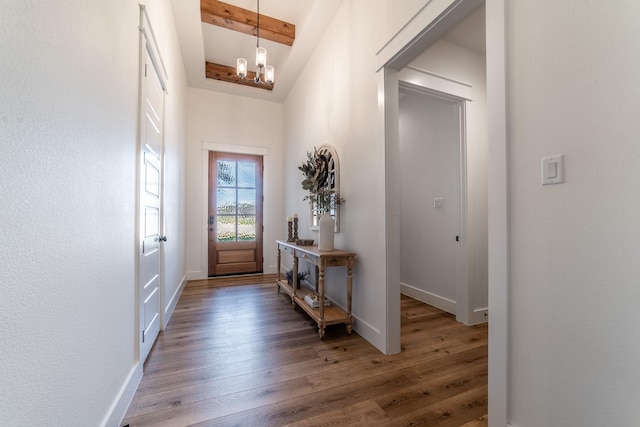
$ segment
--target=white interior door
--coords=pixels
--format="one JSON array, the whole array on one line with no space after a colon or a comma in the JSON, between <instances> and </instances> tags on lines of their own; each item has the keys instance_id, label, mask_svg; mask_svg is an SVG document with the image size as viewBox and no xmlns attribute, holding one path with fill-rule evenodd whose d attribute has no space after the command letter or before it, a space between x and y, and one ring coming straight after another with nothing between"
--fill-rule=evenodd
<instances>
[{"instance_id":1,"label":"white interior door","mask_svg":"<svg viewBox=\"0 0 640 427\"><path fill-rule=\"evenodd\" d=\"M161 320L161 289L162 239L162 166L163 126L164 93L160 79L150 58L149 52L144 49L144 63L141 69L141 138L140 151L140 208L139 285L139 307L141 331L140 338L140 360L144 362L160 330Z\"/></svg>"}]
</instances>

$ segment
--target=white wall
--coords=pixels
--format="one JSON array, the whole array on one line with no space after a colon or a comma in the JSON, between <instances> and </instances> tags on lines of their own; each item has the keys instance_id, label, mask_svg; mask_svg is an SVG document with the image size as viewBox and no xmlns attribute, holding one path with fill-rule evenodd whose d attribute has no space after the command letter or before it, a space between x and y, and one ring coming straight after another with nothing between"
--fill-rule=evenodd
<instances>
[{"instance_id":1,"label":"white wall","mask_svg":"<svg viewBox=\"0 0 640 427\"><path fill-rule=\"evenodd\" d=\"M467 187L467 222L466 226L469 298L468 310L469 314L469 323L478 323L484 321L488 305L488 188L487 177L488 145L486 87L486 62L484 53L473 51L441 38L428 48L410 63L410 67L426 71L453 81L459 87L468 89L468 95L472 100L466 103L467 147L466 157L467 167L466 183Z\"/></svg>"},{"instance_id":2,"label":"white wall","mask_svg":"<svg viewBox=\"0 0 640 427\"><path fill-rule=\"evenodd\" d=\"M138 108L139 8L135 1L114 1L2 2L0 33L0 73L3 83L0 87L0 186L2 237L0 244L0 288L2 304L0 329L2 378L0 382L0 425L102 425L113 415L112 411L136 366L136 254L135 223ZM153 2L158 34L170 75L167 111L179 117L166 121L167 149L176 156L167 162L167 198L173 206L182 199L183 185L180 146L184 132L182 102L185 83L166 2ZM173 218L176 211L173 207L167 211L167 225L176 233L171 252L184 252L180 237L182 219ZM184 275L182 259L167 259L168 288L177 286L174 282ZM120 420L111 418L114 425Z\"/></svg>"},{"instance_id":3,"label":"white wall","mask_svg":"<svg viewBox=\"0 0 640 427\"><path fill-rule=\"evenodd\" d=\"M430 2L423 0L404 0L400 3L392 0L377 0L373 8L370 6L374 15L371 19L376 22L376 31L371 34L376 51L386 44L395 37L400 30L413 20L414 16L422 10ZM435 0L440 4L442 1Z\"/></svg>"},{"instance_id":4,"label":"white wall","mask_svg":"<svg viewBox=\"0 0 640 427\"><path fill-rule=\"evenodd\" d=\"M207 195L206 197L208 171L203 161L209 153L203 149L203 142L206 147L235 146L232 150L257 150L256 154L265 152L264 193L264 269L265 273L274 273L276 269L276 260L275 239L286 238L286 217L282 193L283 183L283 104L229 95L200 89L190 88L188 92L188 132L186 216L187 222L187 268L190 279L201 279L207 277Z\"/></svg>"},{"instance_id":5,"label":"white wall","mask_svg":"<svg viewBox=\"0 0 640 427\"><path fill-rule=\"evenodd\" d=\"M336 148L340 162L341 193L347 202L341 206L340 233L335 235L335 247L356 251L357 255L354 271L353 299L354 329L381 349L385 348L385 302L384 181L384 147L375 143L377 126L374 121L378 110L377 83L374 67L376 44L369 36L375 33L383 17L378 17L378 8L371 8L368 1L344 1L326 33L284 104L285 125L284 176L284 190L286 197L286 212L306 213L309 209L303 198L305 194L301 187L302 175L297 168L306 158L307 152L324 143L331 144ZM346 305L344 270L339 268L328 272L328 295L340 305ZM317 239L317 232L309 230L309 215L301 215L301 237Z\"/></svg>"},{"instance_id":6,"label":"white wall","mask_svg":"<svg viewBox=\"0 0 640 427\"><path fill-rule=\"evenodd\" d=\"M509 416L512 426L637 426L640 419L640 370L638 366L640 331L636 321L640 296L638 255L640 246L640 194L637 187L640 182L640 87L637 82L640 65L640 3L632 0L601 2L533 0L508 3L509 198L510 223ZM540 157L555 154L565 154L565 184L541 186Z\"/></svg>"}]
</instances>

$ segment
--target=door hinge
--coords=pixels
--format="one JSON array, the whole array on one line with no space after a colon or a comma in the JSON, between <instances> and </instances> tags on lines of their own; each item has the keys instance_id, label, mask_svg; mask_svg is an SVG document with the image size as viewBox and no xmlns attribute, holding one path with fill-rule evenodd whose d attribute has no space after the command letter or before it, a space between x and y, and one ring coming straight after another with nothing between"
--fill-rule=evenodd
<instances>
[{"instance_id":1,"label":"door hinge","mask_svg":"<svg viewBox=\"0 0 640 427\"><path fill-rule=\"evenodd\" d=\"M456 242L459 242L459 236L456 236Z\"/></svg>"},{"instance_id":2,"label":"door hinge","mask_svg":"<svg viewBox=\"0 0 640 427\"><path fill-rule=\"evenodd\" d=\"M145 62L144 67L144 77L147 77L147 66L148 66Z\"/></svg>"},{"instance_id":3,"label":"door hinge","mask_svg":"<svg viewBox=\"0 0 640 427\"><path fill-rule=\"evenodd\" d=\"M142 333L142 343L146 342L145 341L145 330L143 330Z\"/></svg>"}]
</instances>

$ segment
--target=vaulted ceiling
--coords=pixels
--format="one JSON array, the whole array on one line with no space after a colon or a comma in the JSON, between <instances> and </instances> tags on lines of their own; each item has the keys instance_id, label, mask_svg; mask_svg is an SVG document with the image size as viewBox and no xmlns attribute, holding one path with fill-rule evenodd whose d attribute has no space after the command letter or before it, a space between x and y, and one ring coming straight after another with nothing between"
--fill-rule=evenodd
<instances>
[{"instance_id":1,"label":"vaulted ceiling","mask_svg":"<svg viewBox=\"0 0 640 427\"><path fill-rule=\"evenodd\" d=\"M275 82L273 86L255 85L251 79L254 74L256 40L257 0L227 0L223 2L215 0L172 0L172 6L189 86L237 95L282 102L300 74L343 0L260 0L260 46L267 48L267 64L275 66ZM235 74L236 61L238 57L246 58L249 66L249 75L242 82Z\"/></svg>"},{"instance_id":2,"label":"vaulted ceiling","mask_svg":"<svg viewBox=\"0 0 640 427\"><path fill-rule=\"evenodd\" d=\"M295 40L295 24L283 21L258 13L216 0L200 0L202 22L246 34L256 38L256 48L260 41L268 40L288 46L292 46ZM205 74L207 78L245 85L265 90L273 90L273 83L262 83L257 71L247 70L247 75L243 79L237 75L236 67L228 65L210 62L206 62L206 69ZM251 65L251 57L247 63Z\"/></svg>"}]
</instances>

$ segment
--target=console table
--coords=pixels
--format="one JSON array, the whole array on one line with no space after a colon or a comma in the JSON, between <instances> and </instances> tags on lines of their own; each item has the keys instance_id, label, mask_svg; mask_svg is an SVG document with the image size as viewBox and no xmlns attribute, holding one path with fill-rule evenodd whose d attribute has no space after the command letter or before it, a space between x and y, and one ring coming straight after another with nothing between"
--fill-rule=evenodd
<instances>
[{"instance_id":1,"label":"console table","mask_svg":"<svg viewBox=\"0 0 640 427\"><path fill-rule=\"evenodd\" d=\"M323 340L326 325L345 323L348 334L352 333L352 293L353 267L356 253L335 249L331 251L319 251L317 246L300 246L295 243L277 240L277 279L278 291L283 290L291 297L293 306L298 305L317 323L319 336ZM346 280L347 288L347 312L336 306L324 306L325 292L325 269L333 266L347 266L347 274ZM298 290L296 284L297 280L299 259L303 259L317 267L318 271L317 287L319 307L315 309L305 302L304 297L312 291L303 287ZM281 274L281 251L289 253L293 256L293 283L289 284Z\"/></svg>"}]
</instances>

